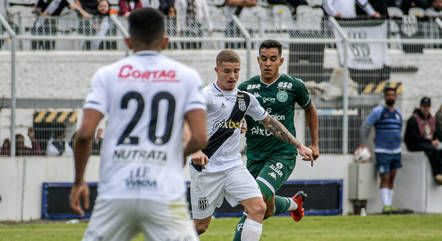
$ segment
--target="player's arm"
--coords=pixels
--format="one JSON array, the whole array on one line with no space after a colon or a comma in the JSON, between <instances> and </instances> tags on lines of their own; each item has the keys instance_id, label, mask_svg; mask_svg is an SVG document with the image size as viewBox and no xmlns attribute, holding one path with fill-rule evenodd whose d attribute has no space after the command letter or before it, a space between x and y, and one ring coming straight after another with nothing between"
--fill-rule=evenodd
<instances>
[{"instance_id":1,"label":"player's arm","mask_svg":"<svg viewBox=\"0 0 442 241\"><path fill-rule=\"evenodd\" d=\"M184 155L187 156L195 152L204 148L207 144L208 140L207 141L206 124L206 112L201 109L197 109L189 111L185 115L185 119L187 123L190 130L191 137L187 144L184 148Z\"/></svg>"},{"instance_id":2,"label":"player's arm","mask_svg":"<svg viewBox=\"0 0 442 241\"><path fill-rule=\"evenodd\" d=\"M89 208L89 189L87 185L84 180L84 175L87 162L91 152L93 140L96 128L99 122L102 118L103 114L95 110L89 109L85 109L84 112L82 123L79 130L78 130L74 140L74 148L75 170L75 180L69 197L71 209L78 215L83 216L84 212L81 207L80 203L80 199L83 198L83 204L86 209Z\"/></svg>"},{"instance_id":3,"label":"player's arm","mask_svg":"<svg viewBox=\"0 0 442 241\"><path fill-rule=\"evenodd\" d=\"M313 153L313 158L316 160L319 156L319 147L318 126L318 117L317 113L316 108L312 102L308 107L304 109L305 113L305 118L309 128L312 142L310 146L309 146Z\"/></svg>"},{"instance_id":4,"label":"player's arm","mask_svg":"<svg viewBox=\"0 0 442 241\"><path fill-rule=\"evenodd\" d=\"M249 7L253 7L257 5L257 0L227 0L226 3L227 5L232 6L238 6Z\"/></svg>"},{"instance_id":5,"label":"player's arm","mask_svg":"<svg viewBox=\"0 0 442 241\"><path fill-rule=\"evenodd\" d=\"M376 108L372 110L372 111L367 117L363 123L360 130L360 144L362 145L366 145L367 141L370 131L371 127L380 119L381 111L379 108Z\"/></svg>"},{"instance_id":6,"label":"player's arm","mask_svg":"<svg viewBox=\"0 0 442 241\"><path fill-rule=\"evenodd\" d=\"M288 131L286 127L277 120L272 117L268 115L263 119L258 122L262 125L275 136L281 140L290 144L298 148L299 153L303 158L303 160L310 161L311 161L311 165L313 166L313 162L314 160L312 156L312 150L304 145L299 141Z\"/></svg>"}]
</instances>

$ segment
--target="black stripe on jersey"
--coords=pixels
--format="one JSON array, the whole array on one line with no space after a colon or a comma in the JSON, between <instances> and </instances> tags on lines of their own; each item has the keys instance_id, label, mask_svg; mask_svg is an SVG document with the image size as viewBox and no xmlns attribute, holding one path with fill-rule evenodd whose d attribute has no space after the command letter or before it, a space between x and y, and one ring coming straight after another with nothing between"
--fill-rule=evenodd
<instances>
[{"instance_id":1,"label":"black stripe on jersey","mask_svg":"<svg viewBox=\"0 0 442 241\"><path fill-rule=\"evenodd\" d=\"M202 151L210 158L218 149L234 132L236 128L229 128L229 126L223 127L221 126L210 138L207 147ZM250 102L250 98L248 94L238 90L236 102L234 106L231 114L226 123L230 121L235 123L239 122L243 119L246 112L249 106Z\"/></svg>"}]
</instances>

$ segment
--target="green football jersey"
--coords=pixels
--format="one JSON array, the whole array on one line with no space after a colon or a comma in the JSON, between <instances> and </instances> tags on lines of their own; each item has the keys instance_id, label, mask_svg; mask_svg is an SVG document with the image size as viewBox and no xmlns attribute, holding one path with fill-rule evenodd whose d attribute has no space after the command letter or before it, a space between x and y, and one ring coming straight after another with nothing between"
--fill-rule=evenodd
<instances>
[{"instance_id":1,"label":"green football jersey","mask_svg":"<svg viewBox=\"0 0 442 241\"><path fill-rule=\"evenodd\" d=\"M260 76L255 76L239 85L238 89L249 92L255 96L263 108L274 118L279 121L296 137L296 133L294 123L294 114L295 104L297 103L303 108L307 108L311 103L311 99L307 89L302 81L286 74L281 74L276 81L269 85L262 82ZM247 156L249 160L256 161L263 161L271 158L292 159L296 157L297 153L297 149L291 145L281 140L274 136L257 121L246 115L247 129L246 135L247 141Z\"/></svg>"}]
</instances>

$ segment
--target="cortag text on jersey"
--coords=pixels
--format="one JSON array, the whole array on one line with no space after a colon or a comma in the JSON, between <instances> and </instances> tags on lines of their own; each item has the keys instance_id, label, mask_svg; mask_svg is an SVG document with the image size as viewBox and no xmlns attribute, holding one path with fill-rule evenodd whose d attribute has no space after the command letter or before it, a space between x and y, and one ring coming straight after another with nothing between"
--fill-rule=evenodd
<instances>
[{"instance_id":1,"label":"cortag text on jersey","mask_svg":"<svg viewBox=\"0 0 442 241\"><path fill-rule=\"evenodd\" d=\"M134 69L134 67L130 65L123 65L120 69L118 76L121 80L134 80L142 82L179 82L179 81L176 77L176 71L174 70L155 70L145 71Z\"/></svg>"}]
</instances>

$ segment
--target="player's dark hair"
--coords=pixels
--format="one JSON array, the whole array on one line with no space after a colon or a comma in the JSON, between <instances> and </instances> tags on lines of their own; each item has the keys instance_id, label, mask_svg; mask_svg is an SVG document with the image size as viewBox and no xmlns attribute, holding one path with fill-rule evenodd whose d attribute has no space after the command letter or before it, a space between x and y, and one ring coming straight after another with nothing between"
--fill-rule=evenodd
<instances>
[{"instance_id":1,"label":"player's dark hair","mask_svg":"<svg viewBox=\"0 0 442 241\"><path fill-rule=\"evenodd\" d=\"M216 65L220 67L223 62L240 63L240 58L238 54L235 51L231 50L223 50L217 55L216 60Z\"/></svg>"},{"instance_id":2,"label":"player's dark hair","mask_svg":"<svg viewBox=\"0 0 442 241\"><path fill-rule=\"evenodd\" d=\"M281 57L282 51L282 47L281 43L275 40L273 40L269 39L271 40L266 40L262 42L259 48L259 54L261 53L261 49L277 48L278 49L278 53Z\"/></svg>"},{"instance_id":3,"label":"player's dark hair","mask_svg":"<svg viewBox=\"0 0 442 241\"><path fill-rule=\"evenodd\" d=\"M135 10L130 13L128 21L129 23L129 33L132 39L136 41L144 44L150 46L155 45L160 43L165 33L165 24L164 15L159 11L153 8L148 7L144 8L140 8Z\"/></svg>"},{"instance_id":4,"label":"player's dark hair","mask_svg":"<svg viewBox=\"0 0 442 241\"><path fill-rule=\"evenodd\" d=\"M388 86L386 87L385 87L383 91L384 95L389 91L392 91L396 93L397 92L396 88L390 87L392 86Z\"/></svg>"}]
</instances>

